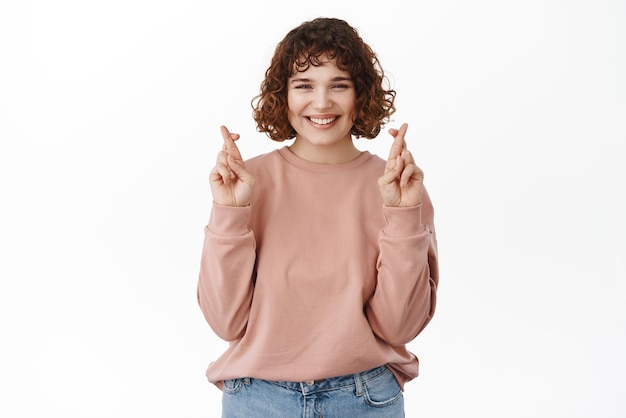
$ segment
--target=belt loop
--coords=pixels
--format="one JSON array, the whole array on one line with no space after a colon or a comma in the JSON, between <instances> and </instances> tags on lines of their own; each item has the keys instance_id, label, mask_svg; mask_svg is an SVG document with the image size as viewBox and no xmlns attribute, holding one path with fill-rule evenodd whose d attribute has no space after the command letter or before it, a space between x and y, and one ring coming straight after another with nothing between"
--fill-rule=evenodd
<instances>
[{"instance_id":1,"label":"belt loop","mask_svg":"<svg viewBox=\"0 0 626 418\"><path fill-rule=\"evenodd\" d=\"M354 375L355 384L356 388L356 396L362 396L362 390L363 392L362 383L361 377L359 373L355 374Z\"/></svg>"}]
</instances>

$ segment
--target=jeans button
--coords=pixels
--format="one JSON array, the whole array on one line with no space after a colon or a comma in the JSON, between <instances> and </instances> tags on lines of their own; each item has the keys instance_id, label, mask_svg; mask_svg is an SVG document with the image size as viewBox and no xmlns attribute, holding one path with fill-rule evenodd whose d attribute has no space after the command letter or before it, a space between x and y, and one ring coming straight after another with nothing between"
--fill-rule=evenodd
<instances>
[{"instance_id":1,"label":"jeans button","mask_svg":"<svg viewBox=\"0 0 626 418\"><path fill-rule=\"evenodd\" d=\"M314 381L312 380L307 381L305 382L308 387L309 385L309 387L313 385L314 383Z\"/></svg>"}]
</instances>

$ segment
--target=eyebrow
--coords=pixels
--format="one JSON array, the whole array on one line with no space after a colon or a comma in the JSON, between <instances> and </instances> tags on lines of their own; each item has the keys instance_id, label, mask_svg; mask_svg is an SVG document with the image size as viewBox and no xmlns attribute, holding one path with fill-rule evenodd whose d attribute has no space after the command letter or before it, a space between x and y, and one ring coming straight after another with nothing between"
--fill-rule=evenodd
<instances>
[{"instance_id":1,"label":"eyebrow","mask_svg":"<svg viewBox=\"0 0 626 418\"><path fill-rule=\"evenodd\" d=\"M352 78L351 77L347 77L337 76L339 77L335 77L330 80L332 82L344 81L348 81L352 82ZM290 83L303 82L311 82L312 80L308 78L295 78L290 81Z\"/></svg>"}]
</instances>

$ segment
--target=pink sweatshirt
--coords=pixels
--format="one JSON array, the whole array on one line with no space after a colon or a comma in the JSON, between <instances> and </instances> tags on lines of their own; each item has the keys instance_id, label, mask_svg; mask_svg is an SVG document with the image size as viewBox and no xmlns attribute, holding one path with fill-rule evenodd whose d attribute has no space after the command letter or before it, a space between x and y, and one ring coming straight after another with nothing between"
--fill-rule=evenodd
<instances>
[{"instance_id":1,"label":"pink sweatshirt","mask_svg":"<svg viewBox=\"0 0 626 418\"><path fill-rule=\"evenodd\" d=\"M348 163L333 165L318 164L299 158L286 147L246 161L246 168L257 180L251 205L243 208L214 205L206 228L198 287L198 300L204 316L216 334L231 344L224 354L208 366L207 379L221 388L224 379L251 377L279 381L308 381L355 373L386 364L391 368L401 386L418 375L418 359L404 347L427 326L434 313L438 280L437 249L431 201L424 189L421 205L404 208L383 207L377 180L383 172L385 161L367 151Z\"/></svg>"}]
</instances>

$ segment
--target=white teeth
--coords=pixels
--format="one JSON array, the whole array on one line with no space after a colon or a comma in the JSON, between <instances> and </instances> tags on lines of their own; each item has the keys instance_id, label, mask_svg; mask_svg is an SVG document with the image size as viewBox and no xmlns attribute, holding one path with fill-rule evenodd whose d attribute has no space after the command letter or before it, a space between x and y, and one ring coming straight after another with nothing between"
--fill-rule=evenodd
<instances>
[{"instance_id":1,"label":"white teeth","mask_svg":"<svg viewBox=\"0 0 626 418\"><path fill-rule=\"evenodd\" d=\"M312 118L311 116L310 120L315 123L320 125L324 125L328 124L332 122L336 119L336 117L320 119L321 118Z\"/></svg>"}]
</instances>

